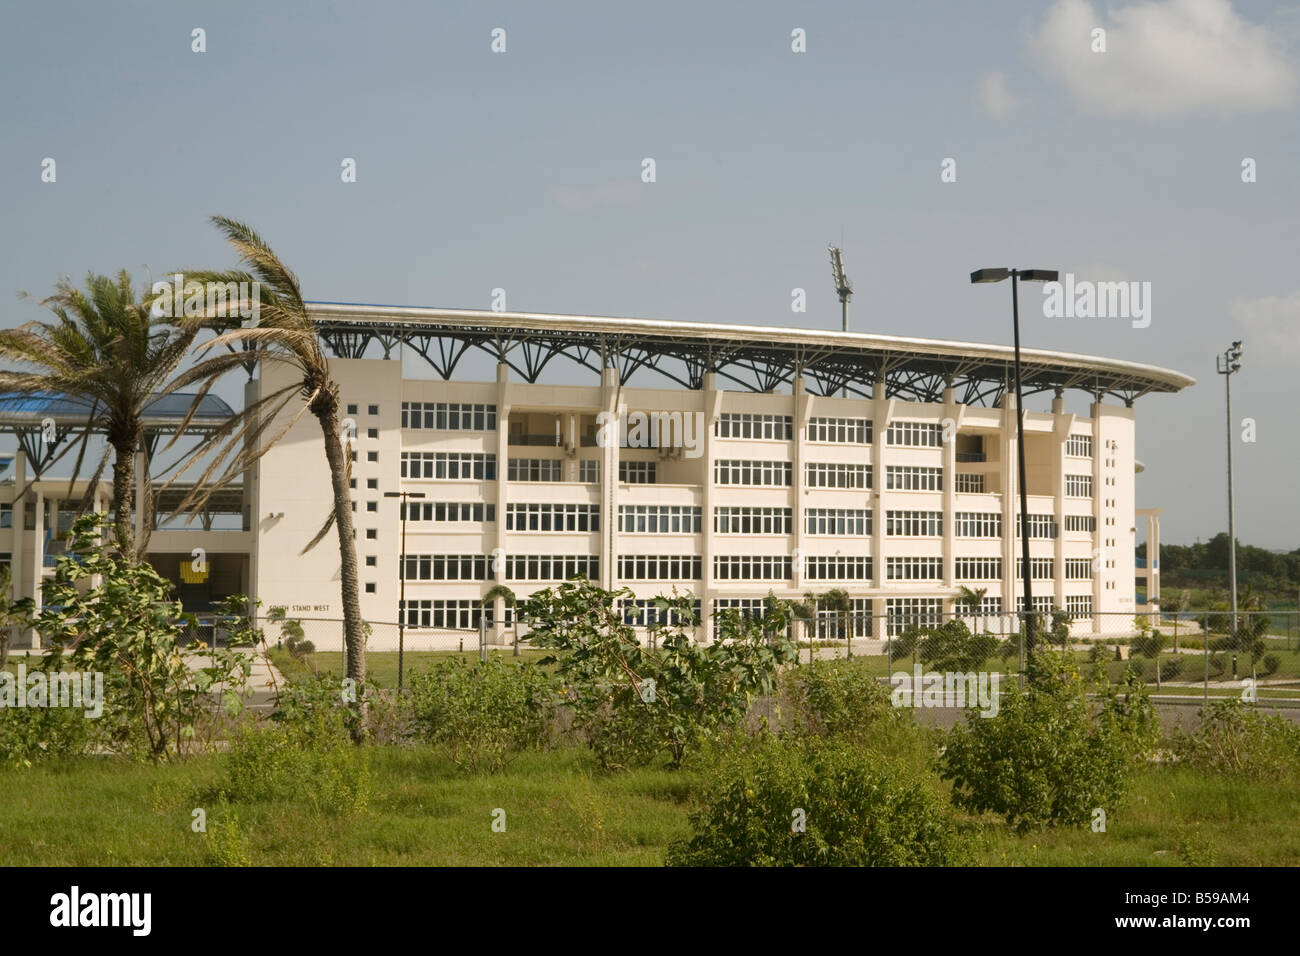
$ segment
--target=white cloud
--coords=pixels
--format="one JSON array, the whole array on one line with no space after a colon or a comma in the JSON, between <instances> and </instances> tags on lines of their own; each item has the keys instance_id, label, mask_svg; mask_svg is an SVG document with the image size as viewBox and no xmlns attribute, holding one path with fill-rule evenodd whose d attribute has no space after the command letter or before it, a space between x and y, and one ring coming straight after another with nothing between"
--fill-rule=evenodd
<instances>
[{"instance_id":1,"label":"white cloud","mask_svg":"<svg viewBox=\"0 0 1300 956\"><path fill-rule=\"evenodd\" d=\"M1005 75L1001 71L995 70L984 76L981 82L981 101L986 112L994 118L1001 119L1009 115L1016 105L1016 100L1008 88Z\"/></svg>"},{"instance_id":2,"label":"white cloud","mask_svg":"<svg viewBox=\"0 0 1300 956\"><path fill-rule=\"evenodd\" d=\"M1300 357L1300 291L1284 297L1268 297L1253 299L1238 298L1229 304L1229 313L1242 327L1243 348L1250 354L1262 357L1266 360L1283 361Z\"/></svg>"},{"instance_id":3,"label":"white cloud","mask_svg":"<svg viewBox=\"0 0 1300 956\"><path fill-rule=\"evenodd\" d=\"M1058 77L1078 104L1088 112L1113 115L1129 113L1153 117L1202 113L1227 114L1285 109L1296 99L1296 71L1287 58L1282 37L1241 18L1228 0L1151 0L1109 10L1106 18L1098 14L1087 0L1058 0L1049 10L1039 30L1030 39L1044 70ZM1093 29L1105 29L1106 53L1093 52Z\"/></svg>"}]
</instances>

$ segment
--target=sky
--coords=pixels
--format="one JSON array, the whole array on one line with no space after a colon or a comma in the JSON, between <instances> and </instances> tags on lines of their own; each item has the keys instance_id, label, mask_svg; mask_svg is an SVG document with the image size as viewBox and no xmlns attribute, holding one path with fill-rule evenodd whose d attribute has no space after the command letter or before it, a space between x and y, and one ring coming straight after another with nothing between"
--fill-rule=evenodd
<instances>
[{"instance_id":1,"label":"sky","mask_svg":"<svg viewBox=\"0 0 1300 956\"><path fill-rule=\"evenodd\" d=\"M840 321L825 246L840 244L854 292L849 325L862 332L1010 343L1009 287L969 284L972 269L995 266L1054 269L1083 281L1130 281L1149 291L1149 323L1121 317L1047 317L1033 285L1022 293L1022 344L1155 364L1196 377L1194 388L1137 400L1138 507L1161 507L1164 543L1203 541L1226 528L1224 381L1214 362L1233 340L1243 340L1242 370L1232 377L1237 536L1251 545L1290 550L1300 545L1300 273L1294 268L1300 184L1300 5L1233 0L886 3L823 2L561 3L57 2L7 5L0 19L0 327L45 317L37 302L62 277L129 270L141 282L179 269L235 265L209 216L221 214L251 223L297 273L309 300L488 309L498 288L509 310L838 329ZM792 289L806 289L806 312L792 312ZM1087 396L1073 394L1069 410L1085 412ZM1026 403L1044 411L1050 395Z\"/></svg>"}]
</instances>

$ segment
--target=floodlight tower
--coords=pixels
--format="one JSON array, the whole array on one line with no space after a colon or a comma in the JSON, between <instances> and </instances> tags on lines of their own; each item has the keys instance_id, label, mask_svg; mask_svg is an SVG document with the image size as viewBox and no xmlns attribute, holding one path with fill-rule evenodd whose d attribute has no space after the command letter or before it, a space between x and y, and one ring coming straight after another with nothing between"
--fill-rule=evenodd
<instances>
[{"instance_id":1,"label":"floodlight tower","mask_svg":"<svg viewBox=\"0 0 1300 956\"><path fill-rule=\"evenodd\" d=\"M1227 425L1227 471L1229 562L1231 620L1231 631L1234 647L1237 639L1238 623L1237 581L1236 574L1235 509L1233 493L1233 430L1230 383L1231 375L1241 369L1242 344L1239 340L1231 343L1230 348L1216 358L1216 371L1225 378Z\"/></svg>"},{"instance_id":2,"label":"floodlight tower","mask_svg":"<svg viewBox=\"0 0 1300 956\"><path fill-rule=\"evenodd\" d=\"M841 305L842 319L842 331L848 332L847 306L853 292L851 284L847 278L844 269L842 259L842 251L832 244L828 244L829 251L836 291ZM847 381L843 390L843 397L848 398Z\"/></svg>"}]
</instances>

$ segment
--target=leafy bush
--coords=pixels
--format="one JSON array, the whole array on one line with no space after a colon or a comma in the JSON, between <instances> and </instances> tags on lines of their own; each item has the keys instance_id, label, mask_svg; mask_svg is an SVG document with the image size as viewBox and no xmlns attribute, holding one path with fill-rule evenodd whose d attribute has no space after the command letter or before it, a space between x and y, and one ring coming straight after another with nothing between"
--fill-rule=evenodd
<instances>
[{"instance_id":1,"label":"leafy bush","mask_svg":"<svg viewBox=\"0 0 1300 956\"><path fill-rule=\"evenodd\" d=\"M103 714L92 722L96 744L114 751L159 759L182 752L195 741L201 721L210 714L214 691L220 688L222 702L231 714L242 708L242 691L251 669L251 656L228 649L212 650L210 666L191 668L180 651L183 613L180 603L170 599L174 587L147 564L133 564L104 543L100 532L106 521L103 515L86 515L73 522L65 553L57 557L54 575L43 582L43 607L35 622L36 630L52 645L45 666L56 671L66 664L76 671L103 673Z\"/></svg>"},{"instance_id":2,"label":"leafy bush","mask_svg":"<svg viewBox=\"0 0 1300 956\"><path fill-rule=\"evenodd\" d=\"M540 662L543 666L555 664L573 714L574 724L607 769L644 765L666 753L671 766L679 767L687 754L722 728L739 724L754 697L773 693L779 666L796 661L797 649L787 636L793 614L788 603L770 598L765 616L753 619L728 610L716 618L719 639L705 646L692 639L696 621L689 599L657 598L661 616L673 622L659 627L657 648L641 647L631 626L626 624L618 603L633 596L629 590L605 591L580 578L556 588L539 591L520 604L520 621L529 628L528 642L558 652Z\"/></svg>"},{"instance_id":3,"label":"leafy bush","mask_svg":"<svg viewBox=\"0 0 1300 956\"><path fill-rule=\"evenodd\" d=\"M86 717L84 710L64 707L0 707L0 767L28 767L52 758L81 755L87 752L91 744L94 721Z\"/></svg>"},{"instance_id":4,"label":"leafy bush","mask_svg":"<svg viewBox=\"0 0 1300 956\"><path fill-rule=\"evenodd\" d=\"M1227 698L1213 703L1201 713L1201 721L1195 732L1177 731L1172 735L1172 746L1176 756L1201 772L1238 775L1255 780L1274 780L1290 778L1300 774L1300 727L1280 715L1265 715L1236 698Z\"/></svg>"},{"instance_id":5,"label":"leafy bush","mask_svg":"<svg viewBox=\"0 0 1300 956\"><path fill-rule=\"evenodd\" d=\"M444 748L456 765L476 772L485 769L498 772L519 752L540 747L547 741L554 712L554 683L537 665L524 662L507 664L495 657L471 665L459 658L444 659L428 672L410 674L408 699L418 728L431 742Z\"/></svg>"},{"instance_id":6,"label":"leafy bush","mask_svg":"<svg viewBox=\"0 0 1300 956\"><path fill-rule=\"evenodd\" d=\"M964 863L966 855L947 808L926 779L845 741L783 739L764 733L735 747L711 773L701 796L701 806L690 815L693 836L670 844L666 863L671 866L931 866Z\"/></svg>"},{"instance_id":7,"label":"leafy bush","mask_svg":"<svg viewBox=\"0 0 1300 956\"><path fill-rule=\"evenodd\" d=\"M1130 676L1122 694L1111 689L1098 706L1086 696L1091 684L1080 676L1070 655L1039 650L1029 663L1029 691L1002 694L999 713L989 719L970 711L966 724L951 730L941 762L942 776L953 781L953 803L973 813L997 812L1020 831L1051 825L1083 825L1097 806L1110 811L1121 803L1130 770L1154 747L1159 735L1154 712L1142 686Z\"/></svg>"},{"instance_id":8,"label":"leafy bush","mask_svg":"<svg viewBox=\"0 0 1300 956\"><path fill-rule=\"evenodd\" d=\"M977 670L998 650L999 640L991 634L973 634L962 620L955 618L937 626L923 628L919 649L920 660L936 670L963 672Z\"/></svg>"},{"instance_id":9,"label":"leafy bush","mask_svg":"<svg viewBox=\"0 0 1300 956\"><path fill-rule=\"evenodd\" d=\"M1157 631L1153 633L1140 633L1132 638L1130 645L1131 653L1154 659L1163 647L1164 640L1162 635Z\"/></svg>"},{"instance_id":10,"label":"leafy bush","mask_svg":"<svg viewBox=\"0 0 1300 956\"><path fill-rule=\"evenodd\" d=\"M1276 654L1268 654L1263 657L1262 664L1262 672L1264 676L1270 676L1276 673L1279 669L1281 665L1281 658Z\"/></svg>"},{"instance_id":11,"label":"leafy bush","mask_svg":"<svg viewBox=\"0 0 1300 956\"><path fill-rule=\"evenodd\" d=\"M891 706L889 689L872 675L866 663L828 662L822 666L793 669L784 676L781 685L783 706L788 709L797 729L823 736L852 736L869 735L882 721L899 719L900 713Z\"/></svg>"},{"instance_id":12,"label":"leafy bush","mask_svg":"<svg viewBox=\"0 0 1300 956\"><path fill-rule=\"evenodd\" d=\"M231 739L231 748L225 760L223 792L234 801L280 800L302 802L315 812L333 815L350 815L365 810L371 790L368 750L354 746L352 729L359 717L357 708L349 707L338 681L319 677L286 687L268 724L242 726Z\"/></svg>"},{"instance_id":13,"label":"leafy bush","mask_svg":"<svg viewBox=\"0 0 1300 956\"><path fill-rule=\"evenodd\" d=\"M1184 665L1184 659L1180 656L1176 656L1167 658L1161 662L1160 671L1161 680L1168 681L1177 678L1182 672Z\"/></svg>"}]
</instances>

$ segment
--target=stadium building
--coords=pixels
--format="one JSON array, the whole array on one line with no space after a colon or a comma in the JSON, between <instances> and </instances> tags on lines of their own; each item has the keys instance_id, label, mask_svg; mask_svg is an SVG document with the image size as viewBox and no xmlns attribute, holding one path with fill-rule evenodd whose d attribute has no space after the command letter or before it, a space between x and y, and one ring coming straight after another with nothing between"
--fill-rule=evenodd
<instances>
[{"instance_id":1,"label":"stadium building","mask_svg":"<svg viewBox=\"0 0 1300 956\"><path fill-rule=\"evenodd\" d=\"M580 573L608 588L628 587L651 620L653 597L675 591L698 600L704 639L719 608L757 609L768 594L795 599L836 588L850 594L856 636L881 638L956 610L961 587L984 591L981 615L1007 623L1021 596L1013 350L1005 346L839 332L614 318L314 303L347 421L363 616L377 625L371 647L392 646L401 614L408 647L443 646L450 634L478 627L485 593L503 583L520 598ZM1139 520L1147 542L1158 541L1157 509L1135 509L1135 400L1151 392L1176 392L1195 381L1180 373L1125 361L1022 348L1030 551L1035 607L1068 611L1076 634L1101 633L1101 617L1153 609L1135 601ZM202 611L228 593L244 592L301 618L340 619L339 557L333 533L307 554L300 553L327 516L332 496L318 423L304 414L241 483L218 495L209 514L187 526L168 515L186 489L171 489L136 517L140 532L150 528L148 559L175 582L188 608ZM29 399L0 402L0 427L17 435L20 445L0 492L0 552L10 556L16 593L35 596L85 486L41 474L59 441L78 421L75 402ZM249 369L246 402L289 383L286 368ZM180 421L183 406L151 408L149 450ZM504 639L511 609L500 595L485 608L494 639ZM457 369L485 354L488 380L465 380ZM212 397L198 419L215 427L230 409ZM1158 600L1158 567L1141 568L1146 601ZM412 355L428 364L430 376L403 376Z\"/></svg>"}]
</instances>

